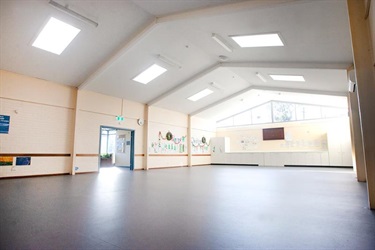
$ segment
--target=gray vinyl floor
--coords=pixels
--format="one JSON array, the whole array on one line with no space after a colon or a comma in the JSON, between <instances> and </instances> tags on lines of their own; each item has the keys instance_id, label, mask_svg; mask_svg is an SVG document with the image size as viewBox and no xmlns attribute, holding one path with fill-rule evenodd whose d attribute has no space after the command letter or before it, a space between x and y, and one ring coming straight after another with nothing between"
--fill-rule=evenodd
<instances>
[{"instance_id":1,"label":"gray vinyl floor","mask_svg":"<svg viewBox=\"0 0 375 250\"><path fill-rule=\"evenodd\" d=\"M294 168L270 167L219 166L203 166L205 167L182 168L132 172L128 169L106 168L97 174L9 179L0 179L0 249L297 249L375 249L375 212L368 209L366 185L356 181L354 173L347 169Z\"/></svg>"}]
</instances>

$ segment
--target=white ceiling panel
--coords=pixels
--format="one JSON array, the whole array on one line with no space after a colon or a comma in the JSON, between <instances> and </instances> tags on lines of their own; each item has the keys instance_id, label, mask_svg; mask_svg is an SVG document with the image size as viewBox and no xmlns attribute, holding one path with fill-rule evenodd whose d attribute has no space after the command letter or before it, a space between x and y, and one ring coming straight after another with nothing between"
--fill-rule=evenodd
<instances>
[{"instance_id":1,"label":"white ceiling panel","mask_svg":"<svg viewBox=\"0 0 375 250\"><path fill-rule=\"evenodd\" d=\"M267 102L272 100L275 101L282 101L299 103L319 105L326 106L332 106L336 107L347 108L347 100L346 96L336 96L316 94L304 93L297 93L281 91L275 91L252 89L235 97L221 103L209 109L203 111L195 115L206 119L210 119L215 121L219 121L226 118Z\"/></svg>"},{"instance_id":2,"label":"white ceiling panel","mask_svg":"<svg viewBox=\"0 0 375 250\"><path fill-rule=\"evenodd\" d=\"M179 84L183 83L190 77L215 64L215 61L209 58L200 47L190 43L188 38L183 34L176 36L168 31L168 26L162 25L156 27L143 39L134 46L128 50L105 70L101 75L90 81L86 89L143 103L148 102ZM137 75L154 63L164 66L168 71L146 85L131 80ZM164 63L157 58L159 54L169 58L181 65L181 69Z\"/></svg>"},{"instance_id":3,"label":"white ceiling panel","mask_svg":"<svg viewBox=\"0 0 375 250\"><path fill-rule=\"evenodd\" d=\"M188 0L190 1L182 0L131 0L136 4L149 13L155 16L163 16L175 13L187 11L215 6L222 4L245 1L243 0Z\"/></svg>"},{"instance_id":4,"label":"white ceiling panel","mask_svg":"<svg viewBox=\"0 0 375 250\"><path fill-rule=\"evenodd\" d=\"M31 1L15 0L13 1L0 1L0 65L1 69L73 86L142 103L146 103L188 114L195 113L200 110L207 110L199 114L216 119L225 115L238 112L243 106L239 105L235 93L245 94L249 87L269 90L299 92L345 94L347 88L346 79L346 67L353 63L346 0L270 0L266 1L206 0L137 0L127 1L55 0L60 4L99 23L97 28L74 18L50 6L47 0L35 0ZM50 16L58 18L75 26L82 30L71 44L60 56L32 47L31 43ZM229 36L234 35L263 34L262 33L278 32L285 43L285 47L257 48L240 48ZM135 82L131 79L154 63L166 67L168 71L146 85ZM211 96L193 103L185 99L205 86L210 86L211 81L223 86L224 90L216 90ZM284 74L303 75L306 79L306 83L286 82L277 82L270 79L268 74ZM231 54L211 38L213 33L220 35L234 50ZM158 59L159 54L169 58L181 65L181 68L172 66ZM255 72L260 72L267 79L265 83L255 76ZM228 60L221 60L219 56L225 56ZM260 98L255 98L254 103L260 102ZM235 98L231 107L231 97Z\"/></svg>"},{"instance_id":5,"label":"white ceiling panel","mask_svg":"<svg viewBox=\"0 0 375 250\"><path fill-rule=\"evenodd\" d=\"M58 1L63 5L68 4L69 8L99 23L97 28L74 18L56 9L43 0L24 1L19 0L0 1L0 28L1 32L0 45L0 65L1 69L36 77L59 83L76 86L80 84L104 61L121 46L124 41L153 17L130 1ZM32 47L31 44L50 17L55 17L82 30L79 34L61 55L54 54Z\"/></svg>"},{"instance_id":6,"label":"white ceiling panel","mask_svg":"<svg viewBox=\"0 0 375 250\"><path fill-rule=\"evenodd\" d=\"M200 78L194 81L189 85L183 88L182 88L165 98L155 104L160 107L167 109L172 109L179 112L184 112L192 113L197 110L201 108L202 106L206 106L218 101L231 95L250 86L249 83L228 69L224 68L218 68ZM214 92L206 97L200 100L193 102L187 99L189 97L205 89L208 88Z\"/></svg>"}]
</instances>

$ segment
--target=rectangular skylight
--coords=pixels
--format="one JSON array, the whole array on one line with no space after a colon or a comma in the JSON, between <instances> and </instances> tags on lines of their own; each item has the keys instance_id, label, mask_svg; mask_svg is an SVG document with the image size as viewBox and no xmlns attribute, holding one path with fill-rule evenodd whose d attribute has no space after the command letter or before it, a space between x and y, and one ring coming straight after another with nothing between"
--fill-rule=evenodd
<instances>
[{"instance_id":1,"label":"rectangular skylight","mask_svg":"<svg viewBox=\"0 0 375 250\"><path fill-rule=\"evenodd\" d=\"M207 88L199 92L188 98L188 100L193 101L194 101L194 102L199 100L213 93L213 91Z\"/></svg>"},{"instance_id":2,"label":"rectangular skylight","mask_svg":"<svg viewBox=\"0 0 375 250\"><path fill-rule=\"evenodd\" d=\"M235 36L231 36L231 37L239 46L244 48L249 47L269 47L280 46L284 46L284 45L280 37L277 33L272 33L274 34L263 34L255 35Z\"/></svg>"},{"instance_id":3,"label":"rectangular skylight","mask_svg":"<svg viewBox=\"0 0 375 250\"><path fill-rule=\"evenodd\" d=\"M153 80L168 70L156 64L154 64L148 68L133 79L133 80L138 82L141 83L146 84Z\"/></svg>"},{"instance_id":4,"label":"rectangular skylight","mask_svg":"<svg viewBox=\"0 0 375 250\"><path fill-rule=\"evenodd\" d=\"M55 54L60 55L77 35L80 31L80 29L74 27L55 18L51 17L48 22L41 31L36 39L33 43L32 46L42 49Z\"/></svg>"},{"instance_id":5,"label":"rectangular skylight","mask_svg":"<svg viewBox=\"0 0 375 250\"><path fill-rule=\"evenodd\" d=\"M295 75L270 75L271 78L276 81L292 81L301 82L305 82L305 80L303 76Z\"/></svg>"}]
</instances>

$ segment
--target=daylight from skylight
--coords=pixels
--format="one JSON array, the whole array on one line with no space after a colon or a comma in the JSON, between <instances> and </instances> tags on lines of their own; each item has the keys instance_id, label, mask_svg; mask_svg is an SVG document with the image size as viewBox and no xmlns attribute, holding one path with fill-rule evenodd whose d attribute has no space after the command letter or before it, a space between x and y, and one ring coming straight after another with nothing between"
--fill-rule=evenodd
<instances>
[{"instance_id":1,"label":"daylight from skylight","mask_svg":"<svg viewBox=\"0 0 375 250\"><path fill-rule=\"evenodd\" d=\"M265 34L255 35L235 36L231 36L231 37L239 46L243 48L252 47L267 47L284 46L284 45L279 35L275 33L276 34Z\"/></svg>"},{"instance_id":2,"label":"daylight from skylight","mask_svg":"<svg viewBox=\"0 0 375 250\"><path fill-rule=\"evenodd\" d=\"M270 75L271 78L276 81L290 81L301 82L305 82L305 80L303 76L295 75Z\"/></svg>"},{"instance_id":3,"label":"daylight from skylight","mask_svg":"<svg viewBox=\"0 0 375 250\"><path fill-rule=\"evenodd\" d=\"M33 43L32 46L55 54L60 55L77 35L81 30L61 21L55 18L51 17L48 22L41 31L36 39Z\"/></svg>"},{"instance_id":4,"label":"daylight from skylight","mask_svg":"<svg viewBox=\"0 0 375 250\"><path fill-rule=\"evenodd\" d=\"M213 91L207 88L203 90L188 98L188 100L193 101L194 101L194 102L199 100L213 93Z\"/></svg>"},{"instance_id":5,"label":"daylight from skylight","mask_svg":"<svg viewBox=\"0 0 375 250\"><path fill-rule=\"evenodd\" d=\"M138 82L141 83L146 84L150 82L159 76L167 71L168 70L156 64L154 64L148 68L133 79L133 80Z\"/></svg>"}]
</instances>

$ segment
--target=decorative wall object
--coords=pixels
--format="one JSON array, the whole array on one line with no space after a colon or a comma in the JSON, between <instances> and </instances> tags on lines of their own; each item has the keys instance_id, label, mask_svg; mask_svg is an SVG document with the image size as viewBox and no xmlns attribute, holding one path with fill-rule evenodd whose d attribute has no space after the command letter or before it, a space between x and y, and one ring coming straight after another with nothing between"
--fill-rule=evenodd
<instances>
[{"instance_id":1,"label":"decorative wall object","mask_svg":"<svg viewBox=\"0 0 375 250\"><path fill-rule=\"evenodd\" d=\"M19 166L24 166L31 165L31 157L16 157L16 165Z\"/></svg>"},{"instance_id":2,"label":"decorative wall object","mask_svg":"<svg viewBox=\"0 0 375 250\"><path fill-rule=\"evenodd\" d=\"M165 138L162 133L162 132L159 131L158 142L152 142L151 144L151 148L153 153L185 153L186 149L186 144L185 146L186 140L186 136L184 136L178 137L174 135L169 131L165 134Z\"/></svg>"},{"instance_id":3,"label":"decorative wall object","mask_svg":"<svg viewBox=\"0 0 375 250\"><path fill-rule=\"evenodd\" d=\"M284 140L284 128L282 127L278 128L273 128L263 129L263 140Z\"/></svg>"},{"instance_id":4,"label":"decorative wall object","mask_svg":"<svg viewBox=\"0 0 375 250\"><path fill-rule=\"evenodd\" d=\"M0 134L8 134L9 132L10 120L10 116L4 115L0 115Z\"/></svg>"},{"instance_id":5,"label":"decorative wall object","mask_svg":"<svg viewBox=\"0 0 375 250\"><path fill-rule=\"evenodd\" d=\"M9 166L13 165L13 157L0 157L0 166Z\"/></svg>"},{"instance_id":6,"label":"decorative wall object","mask_svg":"<svg viewBox=\"0 0 375 250\"><path fill-rule=\"evenodd\" d=\"M194 153L210 153L210 148L209 150L210 142L207 143L207 139L203 136L202 138L196 138L192 137L191 141L193 154Z\"/></svg>"},{"instance_id":7,"label":"decorative wall object","mask_svg":"<svg viewBox=\"0 0 375 250\"><path fill-rule=\"evenodd\" d=\"M258 148L259 143L260 139L254 136L246 136L248 137L243 137L240 139L240 143L242 150L247 151L253 150Z\"/></svg>"}]
</instances>

